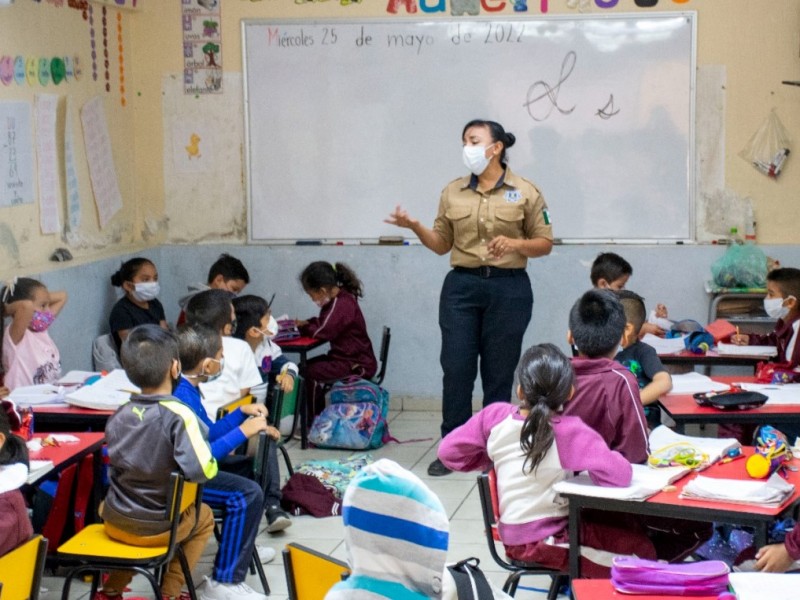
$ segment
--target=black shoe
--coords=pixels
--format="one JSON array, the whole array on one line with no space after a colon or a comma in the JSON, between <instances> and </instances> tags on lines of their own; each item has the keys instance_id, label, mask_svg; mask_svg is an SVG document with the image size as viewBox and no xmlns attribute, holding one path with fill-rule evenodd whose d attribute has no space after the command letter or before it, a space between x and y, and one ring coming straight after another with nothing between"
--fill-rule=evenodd
<instances>
[{"instance_id":1,"label":"black shoe","mask_svg":"<svg viewBox=\"0 0 800 600\"><path fill-rule=\"evenodd\" d=\"M275 533L284 530L292 525L292 521L290 515L279 507L281 506L273 505L275 506L270 506L265 510L268 524L266 529L268 533Z\"/></svg>"},{"instance_id":2,"label":"black shoe","mask_svg":"<svg viewBox=\"0 0 800 600\"><path fill-rule=\"evenodd\" d=\"M448 468L437 458L429 466L427 471L428 475L436 477L443 476L450 474L453 471Z\"/></svg>"}]
</instances>

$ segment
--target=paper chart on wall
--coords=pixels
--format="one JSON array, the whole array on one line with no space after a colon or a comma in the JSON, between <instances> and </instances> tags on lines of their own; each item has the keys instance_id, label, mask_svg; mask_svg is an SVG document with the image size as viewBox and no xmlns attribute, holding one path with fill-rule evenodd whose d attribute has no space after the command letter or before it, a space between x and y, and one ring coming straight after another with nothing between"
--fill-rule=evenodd
<instances>
[{"instance_id":1,"label":"paper chart on wall","mask_svg":"<svg viewBox=\"0 0 800 600\"><path fill-rule=\"evenodd\" d=\"M100 227L103 228L122 207L122 200L113 159L111 143L105 115L102 97L97 96L84 104L81 113L84 141L94 197L98 212Z\"/></svg>"},{"instance_id":2,"label":"paper chart on wall","mask_svg":"<svg viewBox=\"0 0 800 600\"><path fill-rule=\"evenodd\" d=\"M56 233L60 230L59 217L59 207L62 202L62 198L57 158L57 145L56 116L59 96L52 94L37 94L35 98L36 144L38 170L39 199L40 213L40 229L43 234L51 234Z\"/></svg>"},{"instance_id":3,"label":"paper chart on wall","mask_svg":"<svg viewBox=\"0 0 800 600\"><path fill-rule=\"evenodd\" d=\"M31 106L29 102L0 102L0 207L5 207L33 203L35 190L34 183L32 124Z\"/></svg>"},{"instance_id":4,"label":"paper chart on wall","mask_svg":"<svg viewBox=\"0 0 800 600\"><path fill-rule=\"evenodd\" d=\"M64 146L64 161L66 180L67 206L67 230L71 232L77 232L80 226L81 217L80 198L80 189L77 174L75 156L74 135L71 114L71 104L68 96L66 100Z\"/></svg>"}]
</instances>

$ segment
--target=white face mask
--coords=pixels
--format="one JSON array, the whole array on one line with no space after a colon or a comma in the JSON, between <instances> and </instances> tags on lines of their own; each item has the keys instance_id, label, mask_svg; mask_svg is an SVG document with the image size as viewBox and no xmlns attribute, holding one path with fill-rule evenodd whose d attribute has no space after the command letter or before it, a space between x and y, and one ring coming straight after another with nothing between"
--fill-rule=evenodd
<instances>
[{"instance_id":1,"label":"white face mask","mask_svg":"<svg viewBox=\"0 0 800 600\"><path fill-rule=\"evenodd\" d=\"M462 158L465 165L470 172L477 176L483 173L487 167L490 161L486 156L487 147L464 145L462 153Z\"/></svg>"},{"instance_id":2,"label":"white face mask","mask_svg":"<svg viewBox=\"0 0 800 600\"><path fill-rule=\"evenodd\" d=\"M279 329L277 322L273 316L270 316L266 330L257 329L264 337L266 339L270 339L274 337L277 333Z\"/></svg>"},{"instance_id":3,"label":"white face mask","mask_svg":"<svg viewBox=\"0 0 800 600\"><path fill-rule=\"evenodd\" d=\"M764 309L769 317L777 319L783 319L789 312L789 307L783 306L784 298L765 298L763 302ZM794 296L790 296L791 299Z\"/></svg>"},{"instance_id":4,"label":"white face mask","mask_svg":"<svg viewBox=\"0 0 800 600\"><path fill-rule=\"evenodd\" d=\"M147 302L156 298L159 294L160 290L160 284L156 281L147 282L135 283L135 287L132 293L134 298L142 302Z\"/></svg>"}]
</instances>

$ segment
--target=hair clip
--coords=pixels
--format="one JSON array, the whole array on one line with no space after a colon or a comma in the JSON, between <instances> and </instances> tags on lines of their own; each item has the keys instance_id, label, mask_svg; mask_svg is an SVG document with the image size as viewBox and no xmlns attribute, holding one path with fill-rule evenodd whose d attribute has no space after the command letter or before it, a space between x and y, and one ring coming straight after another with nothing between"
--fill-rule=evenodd
<instances>
[{"instance_id":1,"label":"hair clip","mask_svg":"<svg viewBox=\"0 0 800 600\"><path fill-rule=\"evenodd\" d=\"M2 302L5 303L14 295L15 288L17 281L17 277L6 281L3 291Z\"/></svg>"}]
</instances>

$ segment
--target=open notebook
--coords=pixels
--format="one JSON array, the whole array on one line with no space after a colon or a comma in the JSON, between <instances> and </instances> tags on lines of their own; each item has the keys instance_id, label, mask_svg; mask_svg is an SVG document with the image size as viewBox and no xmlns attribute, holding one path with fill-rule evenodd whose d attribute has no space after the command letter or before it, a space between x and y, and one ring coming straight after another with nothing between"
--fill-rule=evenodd
<instances>
[{"instance_id":1,"label":"open notebook","mask_svg":"<svg viewBox=\"0 0 800 600\"><path fill-rule=\"evenodd\" d=\"M129 381L123 369L116 369L91 384L83 386L67 394L65 399L67 403L84 408L99 410L115 410L123 404L129 401L131 393L139 393L139 388Z\"/></svg>"},{"instance_id":2,"label":"open notebook","mask_svg":"<svg viewBox=\"0 0 800 600\"><path fill-rule=\"evenodd\" d=\"M654 453L660 449L678 443L685 443L690 445L708 455L708 460L711 464L718 460L730 450L742 446L735 438L719 438L688 436L679 434L666 426L662 425L657 427L650 433L649 440L650 453Z\"/></svg>"},{"instance_id":3,"label":"open notebook","mask_svg":"<svg viewBox=\"0 0 800 600\"><path fill-rule=\"evenodd\" d=\"M604 498L642 501L657 493L667 486L690 472L687 467L652 468L646 465L633 464L633 477L630 485L626 487L607 487L595 485L591 480L588 473L583 472L572 478L557 483L553 488L559 493L580 495Z\"/></svg>"}]
</instances>

